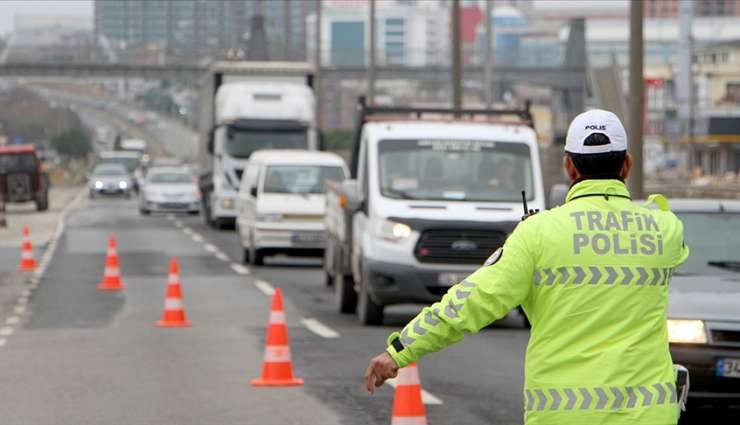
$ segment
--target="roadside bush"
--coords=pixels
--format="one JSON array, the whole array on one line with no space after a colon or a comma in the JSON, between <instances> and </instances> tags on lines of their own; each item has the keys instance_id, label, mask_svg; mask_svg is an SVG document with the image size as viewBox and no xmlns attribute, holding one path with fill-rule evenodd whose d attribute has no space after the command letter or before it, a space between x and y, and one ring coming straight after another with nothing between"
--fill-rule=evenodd
<instances>
[{"instance_id":1,"label":"roadside bush","mask_svg":"<svg viewBox=\"0 0 740 425\"><path fill-rule=\"evenodd\" d=\"M347 149L351 149L352 145L353 130L334 130L332 131L328 131L324 133L324 149L330 151L343 150Z\"/></svg>"},{"instance_id":2,"label":"roadside bush","mask_svg":"<svg viewBox=\"0 0 740 425\"><path fill-rule=\"evenodd\" d=\"M51 141L52 148L56 150L58 154L66 159L81 159L86 157L91 150L91 142L89 137L84 131L77 129L72 129L70 130L66 130L54 137Z\"/></svg>"}]
</instances>

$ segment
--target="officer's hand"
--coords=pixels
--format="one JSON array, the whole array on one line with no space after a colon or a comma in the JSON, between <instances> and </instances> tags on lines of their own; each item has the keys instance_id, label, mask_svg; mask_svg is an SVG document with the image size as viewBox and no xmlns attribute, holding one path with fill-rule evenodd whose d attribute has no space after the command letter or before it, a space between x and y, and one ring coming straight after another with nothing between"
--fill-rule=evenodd
<instances>
[{"instance_id":1,"label":"officer's hand","mask_svg":"<svg viewBox=\"0 0 740 425\"><path fill-rule=\"evenodd\" d=\"M391 356L386 352L384 352L371 359L368 367L365 373L365 384L368 391L372 394L374 393L375 389L381 387L387 379L396 378L399 368Z\"/></svg>"}]
</instances>

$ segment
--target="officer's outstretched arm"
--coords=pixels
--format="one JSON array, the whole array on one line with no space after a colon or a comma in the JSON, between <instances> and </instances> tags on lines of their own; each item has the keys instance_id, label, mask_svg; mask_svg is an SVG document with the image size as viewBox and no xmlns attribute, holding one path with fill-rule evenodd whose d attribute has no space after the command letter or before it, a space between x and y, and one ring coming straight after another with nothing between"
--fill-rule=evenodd
<instances>
[{"instance_id":1,"label":"officer's outstretched arm","mask_svg":"<svg viewBox=\"0 0 740 425\"><path fill-rule=\"evenodd\" d=\"M451 345L462 339L466 333L474 333L505 315L513 308L521 304L528 295L531 286L535 262L539 253L530 248L540 246L536 242L536 234L529 220L520 224L508 238L502 249L493 254L485 264L462 282L450 288L440 301L424 309L399 333L392 334L389 338L387 351L401 368L425 355Z\"/></svg>"}]
</instances>

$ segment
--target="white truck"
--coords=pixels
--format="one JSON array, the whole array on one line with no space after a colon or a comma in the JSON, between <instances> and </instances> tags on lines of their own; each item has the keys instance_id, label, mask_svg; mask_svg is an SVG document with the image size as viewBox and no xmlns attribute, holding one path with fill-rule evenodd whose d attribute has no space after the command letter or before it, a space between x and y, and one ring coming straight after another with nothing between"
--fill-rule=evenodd
<instances>
[{"instance_id":1,"label":"white truck","mask_svg":"<svg viewBox=\"0 0 740 425\"><path fill-rule=\"evenodd\" d=\"M236 217L236 197L245 165L252 152L262 149L304 149L315 150L319 148L319 136L315 120L315 100L313 90L313 66L307 63L287 62L214 62L200 83L199 107L199 186L202 193L202 215L207 223L219 228L232 225Z\"/></svg>"},{"instance_id":2,"label":"white truck","mask_svg":"<svg viewBox=\"0 0 740 425\"><path fill-rule=\"evenodd\" d=\"M522 217L522 190L526 193L527 202L532 209L544 209L545 197L536 136L528 110L462 110L456 117L450 109L419 108L367 107L360 100L350 171L352 179L339 183L328 183L326 223L328 235L324 264L328 284L333 284L339 311L343 313L357 313L361 322L367 325L381 325L385 306L404 303L428 303L436 301L454 284L459 282L478 267L498 248Z\"/></svg>"}]
</instances>

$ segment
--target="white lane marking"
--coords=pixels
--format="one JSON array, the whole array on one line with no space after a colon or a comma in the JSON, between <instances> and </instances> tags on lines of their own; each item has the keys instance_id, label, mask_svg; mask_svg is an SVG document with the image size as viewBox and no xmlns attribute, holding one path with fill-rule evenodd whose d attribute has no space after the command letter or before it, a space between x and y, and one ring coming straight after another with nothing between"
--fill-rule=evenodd
<instances>
[{"instance_id":1,"label":"white lane marking","mask_svg":"<svg viewBox=\"0 0 740 425\"><path fill-rule=\"evenodd\" d=\"M225 262L229 262L230 260L230 258L224 253L219 251L215 253L215 257L220 260Z\"/></svg>"},{"instance_id":2,"label":"white lane marking","mask_svg":"<svg viewBox=\"0 0 740 425\"><path fill-rule=\"evenodd\" d=\"M23 305L18 305L14 307L14 313L18 314L22 314L26 311L26 307Z\"/></svg>"},{"instance_id":3,"label":"white lane marking","mask_svg":"<svg viewBox=\"0 0 740 425\"><path fill-rule=\"evenodd\" d=\"M340 334L322 323L316 319L312 318L301 318L301 323L312 332L324 338L339 338Z\"/></svg>"},{"instance_id":4,"label":"white lane marking","mask_svg":"<svg viewBox=\"0 0 740 425\"><path fill-rule=\"evenodd\" d=\"M0 347L2 347L6 345L7 341L5 338L0 338Z\"/></svg>"},{"instance_id":5,"label":"white lane marking","mask_svg":"<svg viewBox=\"0 0 740 425\"><path fill-rule=\"evenodd\" d=\"M203 237L200 235L196 233L193 233L191 237L194 242L201 243L203 242Z\"/></svg>"},{"instance_id":6,"label":"white lane marking","mask_svg":"<svg viewBox=\"0 0 740 425\"><path fill-rule=\"evenodd\" d=\"M250 270L246 267L240 264L235 263L231 263L231 268L238 274L242 275L246 275L250 274Z\"/></svg>"},{"instance_id":7,"label":"white lane marking","mask_svg":"<svg viewBox=\"0 0 740 425\"><path fill-rule=\"evenodd\" d=\"M269 283L262 280L257 280L253 283L258 289L266 295L271 296L273 295L275 291L273 286L269 284Z\"/></svg>"},{"instance_id":8,"label":"white lane marking","mask_svg":"<svg viewBox=\"0 0 740 425\"><path fill-rule=\"evenodd\" d=\"M183 223L179 221L175 221L174 225L178 228L182 228L183 227Z\"/></svg>"},{"instance_id":9,"label":"white lane marking","mask_svg":"<svg viewBox=\"0 0 740 425\"><path fill-rule=\"evenodd\" d=\"M426 405L442 405L443 401L437 397L422 388L422 402ZM385 382L391 386L391 387L395 388L397 384L395 377L390 379Z\"/></svg>"},{"instance_id":10,"label":"white lane marking","mask_svg":"<svg viewBox=\"0 0 740 425\"><path fill-rule=\"evenodd\" d=\"M16 316L11 316L7 318L5 322L8 325L14 325L20 322L20 318Z\"/></svg>"},{"instance_id":11,"label":"white lane marking","mask_svg":"<svg viewBox=\"0 0 740 425\"><path fill-rule=\"evenodd\" d=\"M22 296L26 297L30 296L32 292L31 290L27 288L28 289L24 289L22 293Z\"/></svg>"},{"instance_id":12,"label":"white lane marking","mask_svg":"<svg viewBox=\"0 0 740 425\"><path fill-rule=\"evenodd\" d=\"M168 214L167 215L166 217L170 220L173 220L175 218L174 215L175 214L170 214L172 213Z\"/></svg>"},{"instance_id":13,"label":"white lane marking","mask_svg":"<svg viewBox=\"0 0 740 425\"><path fill-rule=\"evenodd\" d=\"M24 297L22 296L17 300L17 304L20 305L24 305L28 304L28 297Z\"/></svg>"},{"instance_id":14,"label":"white lane marking","mask_svg":"<svg viewBox=\"0 0 740 425\"><path fill-rule=\"evenodd\" d=\"M189 228L188 227L184 227L183 230L184 233L189 236L193 235L193 231Z\"/></svg>"},{"instance_id":15,"label":"white lane marking","mask_svg":"<svg viewBox=\"0 0 740 425\"><path fill-rule=\"evenodd\" d=\"M207 242L204 246L205 250L210 252L213 253L217 252L218 250L218 248L212 244L208 243Z\"/></svg>"},{"instance_id":16,"label":"white lane marking","mask_svg":"<svg viewBox=\"0 0 740 425\"><path fill-rule=\"evenodd\" d=\"M12 327L6 326L1 328L0 329L0 336L9 336L13 334L14 330Z\"/></svg>"}]
</instances>

